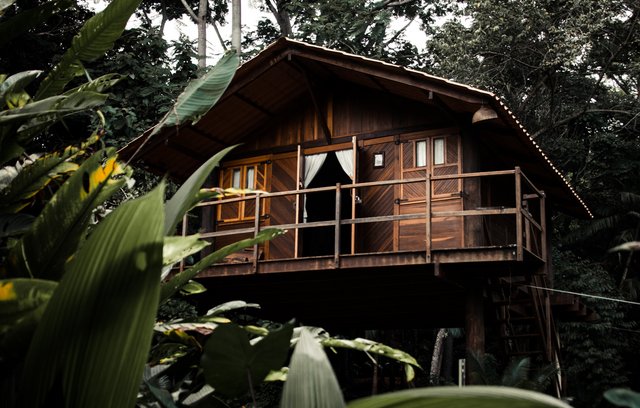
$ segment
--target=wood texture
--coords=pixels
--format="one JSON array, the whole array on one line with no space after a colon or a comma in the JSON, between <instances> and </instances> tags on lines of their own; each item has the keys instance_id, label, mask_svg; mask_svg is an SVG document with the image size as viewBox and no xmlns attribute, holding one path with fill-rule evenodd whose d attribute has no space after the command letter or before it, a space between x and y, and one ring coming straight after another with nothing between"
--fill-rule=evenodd
<instances>
[{"instance_id":1,"label":"wood texture","mask_svg":"<svg viewBox=\"0 0 640 408\"><path fill-rule=\"evenodd\" d=\"M272 167L271 192L291 191L296 190L297 161L296 157L273 160ZM296 200L295 196L291 195L290 196L276 197L269 199L269 221L271 225L293 224L296 220ZM275 239L268 244L269 248L269 259L294 258L294 239L295 235L293 231L288 231L286 234Z\"/></svg>"}]
</instances>

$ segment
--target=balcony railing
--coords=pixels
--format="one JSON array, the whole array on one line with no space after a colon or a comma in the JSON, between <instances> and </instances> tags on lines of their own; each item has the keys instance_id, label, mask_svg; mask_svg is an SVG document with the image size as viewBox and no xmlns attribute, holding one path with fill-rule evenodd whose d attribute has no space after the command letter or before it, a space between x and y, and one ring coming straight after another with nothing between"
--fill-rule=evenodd
<instances>
[{"instance_id":1,"label":"balcony railing","mask_svg":"<svg viewBox=\"0 0 640 408\"><path fill-rule=\"evenodd\" d=\"M546 262L545 195L517 168L510 170L444 175L427 175L421 178L356 183L279 192L262 192L255 194L200 203L198 208L208 207L217 215L217 206L243 202L248 203L243 208L253 208L253 217L249 222L226 223L224 230L202 232L201 237L211 240L234 236L238 239L256 235L264 228L280 228L293 235L293 249L289 257L294 259L308 257L301 249L304 230L323 228L333 230L333 248L332 255L337 267L342 256L388 252L423 251L427 263L432 262L433 251L453 249L511 248L515 253L515 259L522 262L525 251ZM302 216L305 196L323 192L333 192L333 219L305 222ZM392 190L388 197L397 209L391 214L380 214L367 208L367 202L360 204L360 199L373 189L374 193L386 188ZM366 226L392 225L386 230L394 233L393 244L382 249L360 244L367 238ZM293 204L289 222L280 222L265 215L263 209L287 202ZM420 186L421 197L411 199L397 198L402 186ZM458 191L447 194L434 194L434 185L447 181L457 183ZM416 239L408 239L409 247L403 244L399 237L404 229L412 231ZM249 257L256 267L262 257L260 248L257 244ZM345 216L340 204L346 194L352 211ZM439 209L448 200L458 203L458 207ZM444 237L441 225L445 220L448 224L449 235ZM442 244L444 239L450 239L448 248ZM272 255L263 260L276 260ZM348 245L342 241L348 236ZM424 244L415 241L424 240Z\"/></svg>"}]
</instances>

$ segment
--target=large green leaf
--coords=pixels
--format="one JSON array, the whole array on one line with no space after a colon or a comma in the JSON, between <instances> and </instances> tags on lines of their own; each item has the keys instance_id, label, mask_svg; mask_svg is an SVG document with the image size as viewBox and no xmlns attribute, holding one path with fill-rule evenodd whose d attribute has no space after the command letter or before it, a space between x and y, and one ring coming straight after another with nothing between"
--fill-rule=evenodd
<instances>
[{"instance_id":1,"label":"large green leaf","mask_svg":"<svg viewBox=\"0 0 640 408\"><path fill-rule=\"evenodd\" d=\"M544 394L531 391L512 388L491 386L476 386L458 387L452 386L450 387L436 387L415 389L383 394L353 401L347 405L351 408L465 408L469 407L480 408L570 408L570 406L559 400Z\"/></svg>"},{"instance_id":2,"label":"large green leaf","mask_svg":"<svg viewBox=\"0 0 640 408\"><path fill-rule=\"evenodd\" d=\"M120 37L130 17L137 8L141 0L112 0L104 10L87 21L79 32L74 38L70 47L59 62L41 84L34 99L42 99L62 93L66 85L77 75L83 72L81 62L90 62L100 57L113 47L114 42Z\"/></svg>"},{"instance_id":3,"label":"large green leaf","mask_svg":"<svg viewBox=\"0 0 640 408\"><path fill-rule=\"evenodd\" d=\"M121 74L110 73L112 74L107 74L85 83L75 88L70 89L63 94L69 96L75 93L90 91L91 92L96 92L100 93L105 91L120 82L124 78Z\"/></svg>"},{"instance_id":4,"label":"large green leaf","mask_svg":"<svg viewBox=\"0 0 640 408\"><path fill-rule=\"evenodd\" d=\"M32 70L28 71L25 71L12 75L4 80L0 86L0 107L4 107L4 100L7 95L13 93L22 91L25 87L40 75L43 72L39 70Z\"/></svg>"},{"instance_id":5,"label":"large green leaf","mask_svg":"<svg viewBox=\"0 0 640 408\"><path fill-rule=\"evenodd\" d=\"M211 70L199 78L190 82L183 92L179 95L175 104L155 127L149 137L156 135L163 127L177 126L191 121L193 123L197 122L201 117L215 105L224 92L231 81L238 66L238 56L236 50L231 50L226 53Z\"/></svg>"},{"instance_id":6,"label":"large green leaf","mask_svg":"<svg viewBox=\"0 0 640 408\"><path fill-rule=\"evenodd\" d=\"M618 406L633 408L640 408L640 393L638 393L628 389L617 388L609 390L604 393L604 397L612 404Z\"/></svg>"},{"instance_id":7,"label":"large green leaf","mask_svg":"<svg viewBox=\"0 0 640 408\"><path fill-rule=\"evenodd\" d=\"M224 156L236 146L226 147L208 160L195 171L182 185L165 205L165 235L172 235L177 225L182 219L185 213L191 209L200 199L199 193L200 189L215 167L217 167Z\"/></svg>"},{"instance_id":8,"label":"large green leaf","mask_svg":"<svg viewBox=\"0 0 640 408\"><path fill-rule=\"evenodd\" d=\"M158 302L163 240L162 228L164 215L162 208L164 185L162 184L149 194L120 206L98 225L70 263L68 269L50 301L32 342L26 359L21 387L21 406L41 406L46 398L49 406L86 407L108 406L117 407L130 407L134 406L151 341ZM50 400L56 396L64 401Z\"/></svg>"},{"instance_id":9,"label":"large green leaf","mask_svg":"<svg viewBox=\"0 0 640 408\"><path fill-rule=\"evenodd\" d=\"M19 279L0 280L0 355L7 357L22 358L31 340L33 334L50 298L58 284L57 282L44 280L19 278Z\"/></svg>"},{"instance_id":10,"label":"large green leaf","mask_svg":"<svg viewBox=\"0 0 640 408\"><path fill-rule=\"evenodd\" d=\"M343 348L360 351L371 354L375 354L389 358L405 364L405 372L408 383L413 380L415 375L413 367L422 368L413 356L401 350L393 348L381 343L366 339L357 338L352 340L327 337L319 339L320 343L325 347L338 348Z\"/></svg>"},{"instance_id":11,"label":"large green leaf","mask_svg":"<svg viewBox=\"0 0 640 408\"><path fill-rule=\"evenodd\" d=\"M9 236L13 236L22 234L29 230L32 224L35 219L35 217L29 214L0 214L0 238L4 238Z\"/></svg>"},{"instance_id":12,"label":"large green leaf","mask_svg":"<svg viewBox=\"0 0 640 408\"><path fill-rule=\"evenodd\" d=\"M172 265L188 256L200 251L204 248L209 245L209 243L200 239L200 235L198 234L183 237L181 236L168 236L164 238L163 257L163 266Z\"/></svg>"},{"instance_id":13,"label":"large green leaf","mask_svg":"<svg viewBox=\"0 0 640 408\"><path fill-rule=\"evenodd\" d=\"M300 407L315 408L337 408L345 406L341 390L330 363L322 347L306 329L302 331L292 356L286 382L282 394L280 408L296 408Z\"/></svg>"},{"instance_id":14,"label":"large green leaf","mask_svg":"<svg viewBox=\"0 0 640 408\"><path fill-rule=\"evenodd\" d=\"M29 203L29 199L43 189L53 180L64 174L77 170L80 167L75 163L68 161L69 155L53 153L39 158L34 162L24 168L0 194L0 210L4 212L11 213L18 211Z\"/></svg>"},{"instance_id":15,"label":"large green leaf","mask_svg":"<svg viewBox=\"0 0 640 408\"><path fill-rule=\"evenodd\" d=\"M278 229L271 228L260 231L257 237L243 240L226 246L207 256L191 267L176 275L169 281L163 284L161 296L162 302L170 297L185 284L203 270L212 264L220 261L230 254L237 252L243 249L272 239L284 233L284 231Z\"/></svg>"},{"instance_id":16,"label":"large green leaf","mask_svg":"<svg viewBox=\"0 0 640 408\"><path fill-rule=\"evenodd\" d=\"M247 332L235 324L225 324L217 327L210 336L205 346L201 364L207 382L219 392L230 397L241 396L254 387L261 383L272 370L280 369L284 363L288 353L290 340L293 328L289 323L279 330L273 331L254 345L250 344Z\"/></svg>"},{"instance_id":17,"label":"large green leaf","mask_svg":"<svg viewBox=\"0 0 640 408\"><path fill-rule=\"evenodd\" d=\"M124 172L116 160L114 148L96 153L84 162L81 166L60 188L38 216L32 228L11 250L10 265L14 274L56 280L62 276L64 263L73 255L86 232L93 210L119 189L127 181Z\"/></svg>"}]
</instances>

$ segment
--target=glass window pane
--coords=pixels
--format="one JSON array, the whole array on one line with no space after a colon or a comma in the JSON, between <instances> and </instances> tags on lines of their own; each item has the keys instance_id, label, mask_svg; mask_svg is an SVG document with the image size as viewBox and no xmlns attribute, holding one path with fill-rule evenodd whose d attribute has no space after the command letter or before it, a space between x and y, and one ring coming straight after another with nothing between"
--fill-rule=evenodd
<instances>
[{"instance_id":1,"label":"glass window pane","mask_svg":"<svg viewBox=\"0 0 640 408\"><path fill-rule=\"evenodd\" d=\"M246 188L249 189L254 189L255 187L255 167L248 167L246 173Z\"/></svg>"},{"instance_id":2,"label":"glass window pane","mask_svg":"<svg viewBox=\"0 0 640 408\"><path fill-rule=\"evenodd\" d=\"M433 161L435 165L445 164L445 155L444 138L438 138L434 139L434 153Z\"/></svg>"},{"instance_id":3,"label":"glass window pane","mask_svg":"<svg viewBox=\"0 0 640 408\"><path fill-rule=\"evenodd\" d=\"M241 188L241 170L239 169L233 169L232 182L232 183L231 187L236 188Z\"/></svg>"},{"instance_id":4,"label":"glass window pane","mask_svg":"<svg viewBox=\"0 0 640 408\"><path fill-rule=\"evenodd\" d=\"M415 166L418 167L424 167L427 165L426 154L426 141L419 141L417 142L416 143L416 151L415 158L416 156Z\"/></svg>"}]
</instances>

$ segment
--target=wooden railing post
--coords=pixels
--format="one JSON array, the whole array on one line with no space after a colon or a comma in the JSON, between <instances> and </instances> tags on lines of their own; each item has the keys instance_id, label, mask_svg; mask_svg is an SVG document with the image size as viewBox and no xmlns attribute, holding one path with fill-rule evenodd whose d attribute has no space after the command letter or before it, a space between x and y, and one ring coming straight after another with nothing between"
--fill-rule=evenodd
<instances>
[{"instance_id":1,"label":"wooden railing post","mask_svg":"<svg viewBox=\"0 0 640 408\"><path fill-rule=\"evenodd\" d=\"M432 204L431 195L431 174L427 170L425 186L426 187L425 194L425 205L426 209L425 220L425 247L426 251L425 255L427 263L431 263L432 256L431 251L432 244L431 233Z\"/></svg>"},{"instance_id":2,"label":"wooden railing post","mask_svg":"<svg viewBox=\"0 0 640 408\"><path fill-rule=\"evenodd\" d=\"M335 205L335 221L334 244L334 263L336 268L339 268L340 260L340 226L341 216L340 212L341 208L341 184L337 182L336 186Z\"/></svg>"},{"instance_id":3,"label":"wooden railing post","mask_svg":"<svg viewBox=\"0 0 640 408\"><path fill-rule=\"evenodd\" d=\"M523 260L523 243L522 202L521 170L520 167L515 167L515 184L516 226L516 258L519 262Z\"/></svg>"},{"instance_id":4,"label":"wooden railing post","mask_svg":"<svg viewBox=\"0 0 640 408\"><path fill-rule=\"evenodd\" d=\"M258 238L257 237L260 231L261 198L259 193L256 193L255 213L254 228L254 238ZM258 273L259 244L255 243L253 250L253 264L252 268L254 273Z\"/></svg>"}]
</instances>

